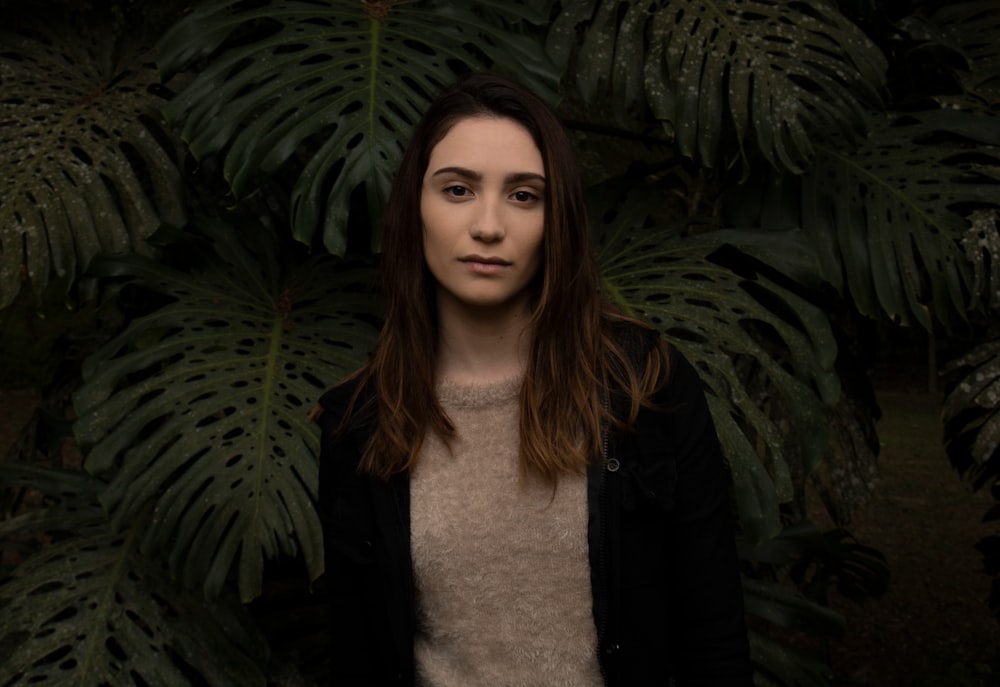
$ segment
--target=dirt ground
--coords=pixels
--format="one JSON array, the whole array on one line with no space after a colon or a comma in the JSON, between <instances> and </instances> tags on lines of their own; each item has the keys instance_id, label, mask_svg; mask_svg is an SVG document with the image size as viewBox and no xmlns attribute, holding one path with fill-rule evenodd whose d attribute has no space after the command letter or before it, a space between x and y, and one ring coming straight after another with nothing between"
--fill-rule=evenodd
<instances>
[{"instance_id":1,"label":"dirt ground","mask_svg":"<svg viewBox=\"0 0 1000 687\"><path fill-rule=\"evenodd\" d=\"M986 610L990 579L982 571L981 555L972 547L980 538L1000 530L1000 524L986 525L980 520L992 502L988 493L973 494L951 468L940 445L939 396L895 385L878 393L884 416L878 425L882 445L879 488L872 500L856 515L851 530L861 542L881 550L888 560L893 578L886 596L860 605L834 597L833 605L848 618L848 636L829 647L836 687L978 687L1000 685L1000 625ZM14 437L29 419L38 399L33 389L0 389L0 456L5 456Z\"/></svg>"},{"instance_id":2,"label":"dirt ground","mask_svg":"<svg viewBox=\"0 0 1000 687\"><path fill-rule=\"evenodd\" d=\"M831 658L838 686L921 687L963 687L1000 685L1000 625L986 607L991 581L983 571L981 555L972 546L983 537L1000 532L1000 524L980 522L994 501L988 492L973 493L950 467L941 444L940 395L900 389L898 384L877 393L884 414L878 425L881 444L879 488L870 502L856 515L850 531L863 543L881 550L888 560L892 579L886 596L860 606L840 598L833 604L848 618L847 638L831 645Z\"/></svg>"}]
</instances>

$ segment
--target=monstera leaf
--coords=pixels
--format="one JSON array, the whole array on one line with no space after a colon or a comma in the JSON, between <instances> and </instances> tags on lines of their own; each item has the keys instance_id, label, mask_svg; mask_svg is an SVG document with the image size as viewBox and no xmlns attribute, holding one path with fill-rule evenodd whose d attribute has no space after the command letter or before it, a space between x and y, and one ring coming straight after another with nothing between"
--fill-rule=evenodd
<instances>
[{"instance_id":1,"label":"monstera leaf","mask_svg":"<svg viewBox=\"0 0 1000 687\"><path fill-rule=\"evenodd\" d=\"M17 566L10 575L0 580L0 606L4 619L0 635L5 657L0 663L0 682L9 686L47 683L67 685L125 684L190 685L194 675L208 685L266 685L261 665L268 652L242 607L231 599L208 604L177 586L160 563L138 554L138 527L119 533L111 533L97 499L102 482L84 475L19 465L4 465L0 467L6 484L21 484L52 491L57 505L0 523L0 535L58 532L58 538Z\"/></svg>"},{"instance_id":2,"label":"monstera leaf","mask_svg":"<svg viewBox=\"0 0 1000 687\"><path fill-rule=\"evenodd\" d=\"M749 634L749 640L754 670L754 687L829 687L832 683L832 671L828 663L807 655L801 650L795 648L792 644L774 639L762 633L751 630ZM778 600L768 599L773 604Z\"/></svg>"},{"instance_id":3,"label":"monstera leaf","mask_svg":"<svg viewBox=\"0 0 1000 687\"><path fill-rule=\"evenodd\" d=\"M746 612L766 622L751 625L750 638L752 656L756 670L754 684L828 687L832 675L828 665L797 650L793 645L768 635L769 628L774 627L816 638L842 638L847 628L843 616L825 605L829 589L835 586L842 595L859 603L864 599L884 595L889 583L889 569L881 553L856 541L841 528L822 533L813 523L805 522L785 528L778 536L742 553L745 563L759 573L756 579L743 579ZM793 589L775 580L779 577L792 579L799 589Z\"/></svg>"},{"instance_id":4,"label":"monstera leaf","mask_svg":"<svg viewBox=\"0 0 1000 687\"><path fill-rule=\"evenodd\" d=\"M1000 340L994 336L979 343L944 366L941 373L950 379L950 387L942 409L946 446L952 464L978 488L1000 477ZM1000 307L1000 215L997 210L980 210L970 214L971 229L964 238L967 257L974 267L976 293L981 293L990 307L991 323L995 324Z\"/></svg>"},{"instance_id":5,"label":"monstera leaf","mask_svg":"<svg viewBox=\"0 0 1000 687\"><path fill-rule=\"evenodd\" d=\"M951 361L941 371L950 377L949 388L942 411L945 446L952 465L977 489L989 487L994 500L992 506L983 517L983 521L995 524L1000 520L1000 336L975 345L963 355ZM1000 621L1000 536L994 534L980 539L976 545L982 556L983 571L993 577L989 607L995 617Z\"/></svg>"},{"instance_id":6,"label":"monstera leaf","mask_svg":"<svg viewBox=\"0 0 1000 687\"><path fill-rule=\"evenodd\" d=\"M946 447L953 465L978 488L1000 478L1000 340L996 338L977 345L963 355L949 362L941 372L956 376L942 407L942 419L944 423Z\"/></svg>"},{"instance_id":7,"label":"monstera leaf","mask_svg":"<svg viewBox=\"0 0 1000 687\"><path fill-rule=\"evenodd\" d=\"M97 493L100 483L81 471L54 469L13 460L5 463L0 463L0 483L9 493L2 493L4 512L10 516L0 522L0 539L7 547L17 539L21 549L33 554L43 542L30 538L34 533L45 532L103 533L106 529L106 519L100 509ZM25 507L19 498L9 498L28 491L44 495L45 508L33 509ZM24 546L30 541L31 548Z\"/></svg>"},{"instance_id":8,"label":"monstera leaf","mask_svg":"<svg viewBox=\"0 0 1000 687\"><path fill-rule=\"evenodd\" d=\"M926 46L935 47L941 46L953 51L965 59L966 68L960 71L959 78L966 92L973 94L987 103L996 103L1000 96L1000 46L994 40L983 40L983 36L996 36L1000 30L1000 7L992 0L954 1L943 4L927 14L916 14L903 18L897 25ZM943 94L937 98L950 104L957 99Z\"/></svg>"},{"instance_id":9,"label":"monstera leaf","mask_svg":"<svg viewBox=\"0 0 1000 687\"><path fill-rule=\"evenodd\" d=\"M591 193L598 254L610 296L618 303L658 327L701 371L719 435L732 469L744 531L755 542L776 534L779 528L778 504L792 499L793 487L784 451L789 430L770 417L762 400L746 386L740 363L753 361L762 371L794 424L794 436L801 438L806 471L810 470L825 456L828 432L827 407L837 399L839 388L833 366L837 349L824 313L795 294L761 276L745 277L707 260L722 244L711 234L686 236L682 226L646 226L650 208L657 206L655 198L637 190L618 200L611 194ZM750 331L768 331L769 346ZM754 436L767 448L760 454L754 444Z\"/></svg>"},{"instance_id":10,"label":"monstera leaf","mask_svg":"<svg viewBox=\"0 0 1000 687\"><path fill-rule=\"evenodd\" d=\"M0 36L0 107L4 113L0 134L0 155L5 175L0 200L0 308L8 306L27 283L39 297L51 280L66 288L74 284L77 275L97 253L123 253L141 249L144 241L162 222L179 223L184 219L184 207L180 175L159 123L158 110L166 103L159 75L150 55L116 45L112 32L93 29L29 37L7 33Z\"/></svg>"},{"instance_id":11,"label":"monstera leaf","mask_svg":"<svg viewBox=\"0 0 1000 687\"><path fill-rule=\"evenodd\" d=\"M85 363L83 384L73 399L80 418L74 430L87 451L86 468L111 480L101 499L119 529L128 525L153 503L154 516L141 535L143 550L167 552L173 573L188 585L201 584L207 597L217 595L235 565L241 597L246 601L259 595L264 557L303 554L310 579L322 572L321 529L313 507L317 475L318 434L306 414L321 392L362 363L377 333L369 321L378 308L367 289L372 277L368 267L354 267L326 256L304 260L282 253L274 235L260 227L209 226L210 243L185 249L185 259L196 264L190 271L178 271L138 256L97 264L99 274L135 276L140 284L172 298L174 302L137 321Z\"/></svg>"},{"instance_id":12,"label":"monstera leaf","mask_svg":"<svg viewBox=\"0 0 1000 687\"><path fill-rule=\"evenodd\" d=\"M309 243L321 228L324 245L333 253L344 254L352 194L363 187L372 226L378 228L391 180L408 135L432 95L462 71L490 66L515 73L536 89L550 94L557 81L540 46L533 40L490 24L474 12L478 8L520 23L525 8L496 2L392 2L388 0L280 0L263 4L226 0L202 3L161 40L161 67L169 74L205 56L209 64L167 108L168 117L184 120L183 137L198 158L223 152L225 175L238 197L247 194L263 176L273 174L298 150L307 149L308 162L290 172L298 177L292 195L291 225L296 239Z\"/></svg>"},{"instance_id":13,"label":"monstera leaf","mask_svg":"<svg viewBox=\"0 0 1000 687\"><path fill-rule=\"evenodd\" d=\"M829 2L800 3L791 1L739 0L587 0L565 4L550 28L546 48L557 64L569 66L585 99L608 98L619 114L643 118L647 106L675 140L682 153L711 165L719 164L720 151L727 130L734 130L741 147L750 139L772 165L793 171L802 171L814 153L812 139L818 131L838 131L857 139L869 128L865 108L877 106L884 83L885 61L878 49Z\"/></svg>"},{"instance_id":14,"label":"monstera leaf","mask_svg":"<svg viewBox=\"0 0 1000 687\"><path fill-rule=\"evenodd\" d=\"M846 287L861 313L876 318L883 312L907 325L915 321L930 329L931 311L949 328L964 320L978 301L971 265L964 254L963 242L971 230L963 208L1000 206L1000 131L994 117L970 112L937 110L907 114L880 123L863 146L850 151L825 146L803 180L802 227L815 241L824 277L839 289Z\"/></svg>"},{"instance_id":15,"label":"monstera leaf","mask_svg":"<svg viewBox=\"0 0 1000 687\"><path fill-rule=\"evenodd\" d=\"M987 311L988 322L993 321L989 314L1000 311L1000 208L988 210L977 210L970 213L968 218L970 226L962 238L962 243L973 273L972 288L974 294L978 294Z\"/></svg>"}]
</instances>

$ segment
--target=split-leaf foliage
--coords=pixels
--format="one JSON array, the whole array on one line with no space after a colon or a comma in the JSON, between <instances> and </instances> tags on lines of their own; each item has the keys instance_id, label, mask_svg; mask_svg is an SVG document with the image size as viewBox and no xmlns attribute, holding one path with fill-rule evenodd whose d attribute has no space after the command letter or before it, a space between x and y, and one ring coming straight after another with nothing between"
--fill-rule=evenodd
<instances>
[{"instance_id":1,"label":"split-leaf foliage","mask_svg":"<svg viewBox=\"0 0 1000 687\"><path fill-rule=\"evenodd\" d=\"M19 564L0 571L0 656L0 684L213 684L316 684L326 673L313 616L322 592L322 541L315 509L318 435L306 416L319 394L364 361L377 335L380 308L373 287L381 211L408 133L435 91L461 74L486 68L514 76L553 103L572 129L587 175L595 247L610 299L659 328L698 367L734 478L756 678L759 685L829 685L829 666L775 639L772 626L829 639L845 632L842 618L826 606L829 587L856 599L884 590L885 562L839 529L823 534L789 515L810 475L851 458L837 432L844 407L860 408L856 424L871 423L863 404L843 404L846 331L858 320L914 326L975 345L952 365L958 376L945 407L951 459L984 486L996 482L999 369L993 324L997 313L1000 49L980 32L1000 25L1000 9L988 2L915 3L903 17L877 1L869 13L849 15L853 3L739 0L474 0L205 0L168 6L135 0L70 10L55 0L30 9L0 1L0 165L0 307L59 294L71 305L84 299L123 312L84 361L72 399L75 439L88 474L21 463L2 466L5 514L0 534Z\"/></svg>"}]
</instances>

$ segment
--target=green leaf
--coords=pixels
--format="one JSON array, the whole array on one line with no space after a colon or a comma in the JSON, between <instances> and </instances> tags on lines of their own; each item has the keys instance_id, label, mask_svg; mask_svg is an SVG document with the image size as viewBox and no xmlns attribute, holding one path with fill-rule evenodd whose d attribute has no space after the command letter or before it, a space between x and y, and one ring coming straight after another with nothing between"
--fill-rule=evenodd
<instances>
[{"instance_id":1,"label":"green leaf","mask_svg":"<svg viewBox=\"0 0 1000 687\"><path fill-rule=\"evenodd\" d=\"M210 606L179 588L154 561L138 555L135 532L77 537L50 544L20 565L0 583L0 606L4 619L0 637L5 659L0 664L0 682L8 686L36 684L40 682L85 686L103 684L190 685L193 671L208 685L266 685L261 665L267 648L248 628L254 627L239 604L218 602Z\"/></svg>"},{"instance_id":2,"label":"green leaf","mask_svg":"<svg viewBox=\"0 0 1000 687\"><path fill-rule=\"evenodd\" d=\"M725 229L712 232L712 238L719 242L730 244L745 254L752 256L798 283L811 288L819 288L822 283L820 276L820 264L813 246L801 229L760 229L746 228L744 229Z\"/></svg>"},{"instance_id":3,"label":"green leaf","mask_svg":"<svg viewBox=\"0 0 1000 687\"><path fill-rule=\"evenodd\" d=\"M0 196L0 308L8 306L27 283L38 300L50 281L68 290L94 255L143 250L143 242L162 222L179 223L185 219L181 177L159 122L158 111L165 103L159 77L150 55L130 52L114 53L112 32L98 29L74 30L71 36L55 27L46 36L28 37L5 33L0 38L4 48L0 56L0 106L4 115L0 132L0 156L4 161L3 192Z\"/></svg>"},{"instance_id":4,"label":"green leaf","mask_svg":"<svg viewBox=\"0 0 1000 687\"><path fill-rule=\"evenodd\" d=\"M866 142L856 150L823 146L814 165L803 178L802 227L816 244L826 280L850 293L862 314L877 318L882 312L906 325L917 321L930 330L932 313L950 329L965 321L968 310L978 305L969 263L962 251L962 240L969 228L964 213L969 207L997 206L1000 189L1000 146L968 140L970 113L955 111L949 114L934 112L927 117L917 112L881 122Z\"/></svg>"},{"instance_id":5,"label":"green leaf","mask_svg":"<svg viewBox=\"0 0 1000 687\"><path fill-rule=\"evenodd\" d=\"M955 1L941 5L925 16L916 14L905 17L897 25L916 39L930 45L943 45L958 52L965 60L968 69L960 71L959 78L967 94L988 105L1000 101L1000 46L995 40L983 40L984 36L1000 36L1000 7L992 0L974 0L970 1ZM948 95L936 96L943 103L956 104L961 103L966 94L958 98Z\"/></svg>"},{"instance_id":6,"label":"green leaf","mask_svg":"<svg viewBox=\"0 0 1000 687\"><path fill-rule=\"evenodd\" d=\"M97 263L97 274L136 276L139 284L173 298L174 302L139 320L85 362L83 385L73 397L79 416L74 432L87 449L86 468L111 480L102 500L120 529L130 523L152 502L154 517L143 534L143 550L168 552L172 572L188 585L200 585L208 598L217 595L234 567L242 599L246 601L260 594L263 559L302 553L311 580L322 572L322 538L314 505L317 473L318 433L305 417L321 392L363 363L377 333L369 321L378 306L370 292L371 270L322 255L304 260L283 254L273 236L259 227L207 226L208 244L189 248L193 268L188 274L138 256Z\"/></svg>"},{"instance_id":7,"label":"green leaf","mask_svg":"<svg viewBox=\"0 0 1000 687\"><path fill-rule=\"evenodd\" d=\"M783 642L773 639L758 631L751 630L749 634L752 661L755 669L754 678L754 687L829 687L832 682L832 672L828 664L805 655Z\"/></svg>"},{"instance_id":8,"label":"green leaf","mask_svg":"<svg viewBox=\"0 0 1000 687\"><path fill-rule=\"evenodd\" d=\"M778 536L755 547L744 558L776 568L790 567L790 578L815 601L825 601L828 595L828 588L834 585L842 596L860 604L866 598L883 596L889 586L890 572L885 557L876 549L861 544L846 530L839 527L823 533L812 522L806 521L785 528Z\"/></svg>"},{"instance_id":9,"label":"green leaf","mask_svg":"<svg viewBox=\"0 0 1000 687\"><path fill-rule=\"evenodd\" d=\"M776 582L743 578L745 606L747 613L783 628L804 631L816 636L838 638L844 635L846 625L842 616L833 610L809 600L799 592Z\"/></svg>"},{"instance_id":10,"label":"green leaf","mask_svg":"<svg viewBox=\"0 0 1000 687\"><path fill-rule=\"evenodd\" d=\"M374 232L371 243L378 248L380 218L405 141L432 95L464 70L488 67L515 74L531 87L551 97L557 78L536 41L487 22L474 12L479 7L520 22L516 5L505 10L499 3L383 2L284 0L250 6L233 0L219 0L200 4L160 41L161 65L168 74L200 58L208 58L208 65L167 108L168 117L184 121L183 136L197 158L223 153L225 174L237 196L247 195L262 178L277 172L295 151L305 151L309 160L300 172L292 194L291 227L296 238L309 244L320 229L326 249L341 256L347 248L346 230L353 192L363 187Z\"/></svg>"},{"instance_id":11,"label":"green leaf","mask_svg":"<svg viewBox=\"0 0 1000 687\"><path fill-rule=\"evenodd\" d=\"M819 132L838 131L852 140L863 136L869 125L865 107L878 107L884 87L886 66L884 57L859 29L843 17L833 3L752 0L661 2L646 0L567 3L552 25L546 47L557 64L568 67L586 100L610 100L619 117L642 118L647 106L675 139L682 154L701 159L706 165L726 164L721 151L726 130L734 130L740 147L751 141L774 166L796 172L804 170L814 153L813 138Z\"/></svg>"},{"instance_id":12,"label":"green leaf","mask_svg":"<svg viewBox=\"0 0 1000 687\"><path fill-rule=\"evenodd\" d=\"M687 235L683 226L649 226L647 220L657 203L657 194L637 189L620 198L609 197L610 189L589 191L599 259L610 298L660 329L701 371L721 441L733 472L744 531L755 542L777 533L779 527L778 504L792 499L793 487L784 448L790 432L769 415L768 408L747 384L745 369L748 364L757 365L790 416L809 471L825 456L828 433L828 407L836 401L840 389L833 368L837 348L824 313L799 296L763 276L741 276L708 259L723 245L713 234ZM766 349L752 331L759 331L772 343Z\"/></svg>"},{"instance_id":13,"label":"green leaf","mask_svg":"<svg viewBox=\"0 0 1000 687\"><path fill-rule=\"evenodd\" d=\"M972 266L972 293L978 295L984 305L988 308L987 314L1000 310L1000 210L974 210L969 216L969 228L963 235L961 241L967 259Z\"/></svg>"},{"instance_id":14,"label":"green leaf","mask_svg":"<svg viewBox=\"0 0 1000 687\"><path fill-rule=\"evenodd\" d=\"M17 463L0 465L3 484L40 490L48 506L0 522L0 536L45 534L49 542L0 581L0 612L5 620L0 628L0 681L5 685L29 685L44 681L61 685L136 684L188 685L196 675L202 685L264 685L262 666L268 651L243 608L230 597L210 605L183 590L167 576L162 564L139 555L137 547L138 526L120 534L112 534L97 498L104 484L84 473Z\"/></svg>"},{"instance_id":15,"label":"green leaf","mask_svg":"<svg viewBox=\"0 0 1000 687\"><path fill-rule=\"evenodd\" d=\"M969 479L979 486L1000 476L996 461L1000 454L1000 339L995 338L980 343L961 356L948 362L942 369L942 374L955 376L955 381L950 387L942 408L942 417L945 427L945 441L952 463Z\"/></svg>"},{"instance_id":16,"label":"green leaf","mask_svg":"<svg viewBox=\"0 0 1000 687\"><path fill-rule=\"evenodd\" d=\"M42 492L45 496L47 506L39 510L27 510L0 521L0 540L42 533L49 535L54 531L63 532L90 532L95 528L102 531L106 528L106 519L99 506L99 490L103 483L79 471L48 468L25 463L9 462L0 464L0 484L7 488L33 489Z\"/></svg>"}]
</instances>

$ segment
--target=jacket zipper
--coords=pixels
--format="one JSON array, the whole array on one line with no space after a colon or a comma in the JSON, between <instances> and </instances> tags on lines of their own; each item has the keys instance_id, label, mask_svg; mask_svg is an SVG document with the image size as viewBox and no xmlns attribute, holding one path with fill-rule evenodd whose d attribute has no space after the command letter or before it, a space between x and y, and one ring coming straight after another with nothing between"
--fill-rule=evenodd
<instances>
[{"instance_id":1,"label":"jacket zipper","mask_svg":"<svg viewBox=\"0 0 1000 687\"><path fill-rule=\"evenodd\" d=\"M603 462L600 473L599 494L600 521L599 526L599 541L601 576L604 582L606 603L602 613L598 630L598 643L599 651L606 654L604 644L607 634L608 619L611 601L609 571L607 557L607 476L609 461L609 431L606 425L602 430L602 458ZM599 666L603 683L608 685L607 669L604 656L599 656ZM601 397L602 407L607 415L609 404L606 390Z\"/></svg>"},{"instance_id":2,"label":"jacket zipper","mask_svg":"<svg viewBox=\"0 0 1000 687\"><path fill-rule=\"evenodd\" d=\"M412 577L412 555L409 542L410 523L409 506L409 476L406 481L392 490L392 499L395 509L395 514L400 533L405 533L406 540L398 542L406 555L402 557L403 561L410 561L409 569L404 563L399 566L400 582L402 586L402 595L407 611L406 621L407 625L406 629L403 633L403 637L414 637L416 621L414 585ZM401 660L396 676L397 683L402 685L413 681L407 670L407 663L413 664L412 648L409 654L409 661ZM402 479L398 475L395 479ZM407 656L404 650L403 657Z\"/></svg>"}]
</instances>

